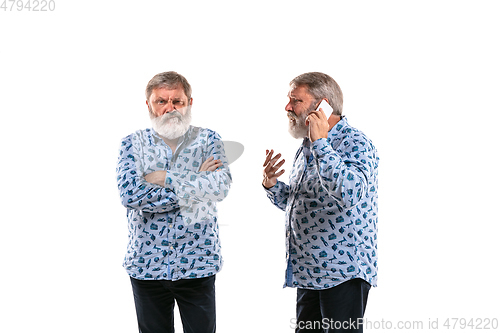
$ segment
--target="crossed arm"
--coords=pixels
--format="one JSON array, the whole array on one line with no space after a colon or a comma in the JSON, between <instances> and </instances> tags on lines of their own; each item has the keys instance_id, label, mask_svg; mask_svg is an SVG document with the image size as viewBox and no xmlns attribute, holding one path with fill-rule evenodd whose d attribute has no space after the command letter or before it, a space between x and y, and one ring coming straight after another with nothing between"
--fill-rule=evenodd
<instances>
[{"instance_id":1,"label":"crossed arm","mask_svg":"<svg viewBox=\"0 0 500 333\"><path fill-rule=\"evenodd\" d=\"M122 141L117 168L117 180L120 197L124 206L130 209L141 210L148 212L167 212L172 210L179 209L179 199L211 200L222 201L228 193L231 181L231 176L224 160L223 146L219 138L215 137L207 155L211 155L201 166L198 171L183 170L183 172L167 170L156 171L146 174L141 161L143 157L143 148L140 144L134 143L133 136L129 136ZM222 160L213 158L213 155L220 155Z\"/></svg>"},{"instance_id":2,"label":"crossed arm","mask_svg":"<svg viewBox=\"0 0 500 333\"><path fill-rule=\"evenodd\" d=\"M155 184L160 186L164 186L167 173L167 170L158 170L160 171L155 171L144 176L147 183ZM213 156L211 156L205 161L203 163L200 167L199 172L206 171L214 171L223 165L221 160L215 160Z\"/></svg>"},{"instance_id":3,"label":"crossed arm","mask_svg":"<svg viewBox=\"0 0 500 333\"><path fill-rule=\"evenodd\" d=\"M162 213L171 211L179 208L177 197L171 189L155 185L146 181L143 175L142 165L140 162L140 150L134 149L131 135L122 141L116 172L117 174L117 183L121 201L126 208L153 213Z\"/></svg>"}]
</instances>

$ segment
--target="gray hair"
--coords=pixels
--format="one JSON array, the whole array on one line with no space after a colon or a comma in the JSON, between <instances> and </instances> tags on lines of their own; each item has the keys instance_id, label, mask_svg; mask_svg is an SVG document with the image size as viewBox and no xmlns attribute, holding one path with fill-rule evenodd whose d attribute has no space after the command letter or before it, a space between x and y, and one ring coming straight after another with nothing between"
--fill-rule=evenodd
<instances>
[{"instance_id":1,"label":"gray hair","mask_svg":"<svg viewBox=\"0 0 500 333\"><path fill-rule=\"evenodd\" d=\"M160 73L156 75L148 82L145 93L148 102L153 90L160 87L174 88L178 86L178 85L182 85L184 92L188 99L191 99L192 90L189 83L185 77L173 71Z\"/></svg>"},{"instance_id":2,"label":"gray hair","mask_svg":"<svg viewBox=\"0 0 500 333\"><path fill-rule=\"evenodd\" d=\"M328 99L328 102L333 109L333 114L340 116L342 114L343 102L343 95L339 86L333 78L326 74L318 72L310 72L298 76L290 82L290 86L293 88L301 86L305 86L308 88L308 92L316 99L316 103L325 98Z\"/></svg>"}]
</instances>

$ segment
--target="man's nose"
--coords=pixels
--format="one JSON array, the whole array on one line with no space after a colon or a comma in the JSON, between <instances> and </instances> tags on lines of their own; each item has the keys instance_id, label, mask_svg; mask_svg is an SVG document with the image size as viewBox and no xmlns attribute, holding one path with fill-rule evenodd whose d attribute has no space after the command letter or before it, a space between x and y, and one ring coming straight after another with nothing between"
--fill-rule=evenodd
<instances>
[{"instance_id":1,"label":"man's nose","mask_svg":"<svg viewBox=\"0 0 500 333\"><path fill-rule=\"evenodd\" d=\"M174 111L175 109L174 105L173 105L172 101L169 100L166 104L164 111L164 113L168 113Z\"/></svg>"},{"instance_id":2,"label":"man's nose","mask_svg":"<svg viewBox=\"0 0 500 333\"><path fill-rule=\"evenodd\" d=\"M293 107L292 107L290 102L286 105L285 110L286 111L288 112L293 111Z\"/></svg>"}]
</instances>

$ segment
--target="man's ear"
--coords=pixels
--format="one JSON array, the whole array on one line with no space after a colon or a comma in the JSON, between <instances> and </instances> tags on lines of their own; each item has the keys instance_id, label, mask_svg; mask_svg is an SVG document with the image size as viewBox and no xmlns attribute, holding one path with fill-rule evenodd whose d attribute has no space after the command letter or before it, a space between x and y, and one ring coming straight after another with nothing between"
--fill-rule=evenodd
<instances>
[{"instance_id":1,"label":"man's ear","mask_svg":"<svg viewBox=\"0 0 500 333\"><path fill-rule=\"evenodd\" d=\"M190 98L189 103L190 106L192 106L193 102L193 98Z\"/></svg>"},{"instance_id":2,"label":"man's ear","mask_svg":"<svg viewBox=\"0 0 500 333\"><path fill-rule=\"evenodd\" d=\"M149 114L155 116L151 107L149 104L148 100L146 100L146 104L148 109Z\"/></svg>"}]
</instances>

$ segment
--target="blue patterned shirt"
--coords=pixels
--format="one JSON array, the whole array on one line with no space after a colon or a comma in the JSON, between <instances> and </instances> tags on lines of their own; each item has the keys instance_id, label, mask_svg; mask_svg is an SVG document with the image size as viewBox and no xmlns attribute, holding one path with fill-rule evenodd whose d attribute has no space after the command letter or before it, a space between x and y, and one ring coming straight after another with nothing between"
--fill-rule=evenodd
<instances>
[{"instance_id":1,"label":"blue patterned shirt","mask_svg":"<svg viewBox=\"0 0 500 333\"><path fill-rule=\"evenodd\" d=\"M352 278L362 278L375 287L377 280L377 194L378 154L372 142L362 133L348 124L346 118L342 118L328 133L328 138L321 138L312 143L306 138L296 154L288 185L280 181L273 187L266 190L268 197L275 205L286 212L287 265L285 286L309 289L328 289Z\"/></svg>"},{"instance_id":2,"label":"blue patterned shirt","mask_svg":"<svg viewBox=\"0 0 500 333\"><path fill-rule=\"evenodd\" d=\"M213 275L222 269L216 202L223 200L227 196L231 181L231 177L222 141L217 133L208 129L190 126L185 135L180 138L174 154L170 148L152 129L140 130L124 138L121 145L117 168L118 187L122 203L127 209L129 240L126 254L123 265L131 277L138 279L158 279L175 280L187 278L199 278ZM167 173L164 186L160 186L146 182L144 176L152 172L166 169ZM222 161L223 166L214 172L198 172L201 164L211 156Z\"/></svg>"}]
</instances>

